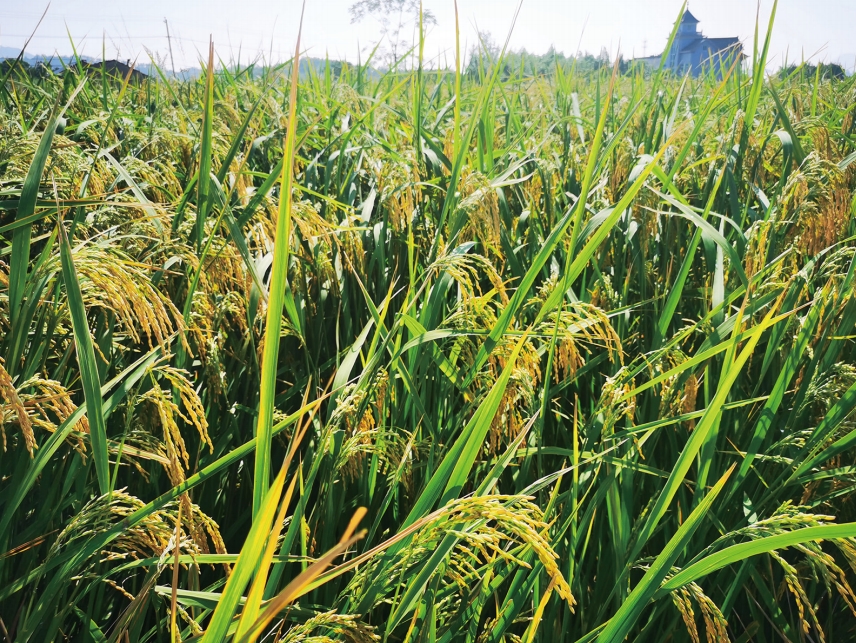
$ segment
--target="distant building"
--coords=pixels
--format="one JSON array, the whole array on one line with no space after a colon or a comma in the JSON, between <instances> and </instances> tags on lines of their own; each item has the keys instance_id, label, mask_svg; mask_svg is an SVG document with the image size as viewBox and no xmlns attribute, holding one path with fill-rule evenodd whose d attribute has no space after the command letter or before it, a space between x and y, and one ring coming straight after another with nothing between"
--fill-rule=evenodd
<instances>
[{"instance_id":1,"label":"distant building","mask_svg":"<svg viewBox=\"0 0 856 643\"><path fill-rule=\"evenodd\" d=\"M682 17L672 46L665 61L664 67L680 74L691 72L695 77L707 69L714 68L718 74L733 63L736 57L743 58L742 45L737 37L723 38L707 38L698 29L699 21L687 9ZM653 69L659 68L663 54L634 59Z\"/></svg>"}]
</instances>

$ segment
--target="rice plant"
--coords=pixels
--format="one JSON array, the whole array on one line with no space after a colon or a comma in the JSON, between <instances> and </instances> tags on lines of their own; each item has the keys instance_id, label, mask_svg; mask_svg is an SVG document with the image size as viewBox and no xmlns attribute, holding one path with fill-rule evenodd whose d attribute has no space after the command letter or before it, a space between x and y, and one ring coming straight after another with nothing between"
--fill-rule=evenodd
<instances>
[{"instance_id":1,"label":"rice plant","mask_svg":"<svg viewBox=\"0 0 856 643\"><path fill-rule=\"evenodd\" d=\"M59 74L30 75L10 64L0 85L0 435L0 640L11 642L298 641L405 642L856 641L856 423L856 131L856 80L828 78L799 66L776 78L765 73L773 15L748 61L696 78L634 68L581 71L568 64L538 76L485 57L472 73L424 68L419 42L409 63L378 75L366 64L299 73L300 43L291 62L277 67L218 65L213 46L197 80L111 78L78 64Z\"/></svg>"}]
</instances>

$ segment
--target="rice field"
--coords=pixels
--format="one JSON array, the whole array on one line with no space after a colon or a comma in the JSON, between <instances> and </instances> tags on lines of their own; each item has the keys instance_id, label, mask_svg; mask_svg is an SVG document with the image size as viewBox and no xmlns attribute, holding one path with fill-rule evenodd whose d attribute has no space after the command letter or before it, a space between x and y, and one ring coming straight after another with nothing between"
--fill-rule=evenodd
<instances>
[{"instance_id":1,"label":"rice field","mask_svg":"<svg viewBox=\"0 0 856 643\"><path fill-rule=\"evenodd\" d=\"M564 61L543 74L489 60L441 71L425 67L420 41L400 68L378 74L367 64L299 68L223 65L212 48L203 76L192 80L119 78L74 65L61 74L30 74L14 64L0 69L0 433L0 642L144 643L156 641L494 643L856 641L856 199L856 78L834 79L800 65L779 76L765 73L774 14L740 61L696 78L634 67L581 70Z\"/></svg>"}]
</instances>

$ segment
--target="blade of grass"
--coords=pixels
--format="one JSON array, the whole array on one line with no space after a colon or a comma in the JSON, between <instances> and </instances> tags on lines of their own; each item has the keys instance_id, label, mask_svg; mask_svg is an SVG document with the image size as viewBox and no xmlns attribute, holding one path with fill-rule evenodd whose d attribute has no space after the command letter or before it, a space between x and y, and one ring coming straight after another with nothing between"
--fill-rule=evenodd
<instances>
[{"instance_id":1,"label":"blade of grass","mask_svg":"<svg viewBox=\"0 0 856 643\"><path fill-rule=\"evenodd\" d=\"M621 643L633 629L643 610L656 593L659 586L670 571L672 566L685 548L727 481L734 468L733 465L719 480L696 507L659 554L613 617L609 620L597 638L599 643Z\"/></svg>"},{"instance_id":2,"label":"blade of grass","mask_svg":"<svg viewBox=\"0 0 856 643\"><path fill-rule=\"evenodd\" d=\"M202 124L197 189L197 209L195 227L195 237L197 253L201 252L205 232L204 229L208 214L210 205L209 199L212 158L212 144L214 89L214 49L213 38L209 43L209 53L206 74Z\"/></svg>"},{"instance_id":3,"label":"blade of grass","mask_svg":"<svg viewBox=\"0 0 856 643\"><path fill-rule=\"evenodd\" d=\"M99 489L102 495L110 493L109 459L101 389L96 359L82 295L72 256L72 250L61 219L58 221L63 279L65 285L72 322L77 361L79 366L87 408L86 413L89 421L90 437Z\"/></svg>"},{"instance_id":4,"label":"blade of grass","mask_svg":"<svg viewBox=\"0 0 856 643\"><path fill-rule=\"evenodd\" d=\"M297 108L300 50L303 16L305 0L302 7L295 53L292 63L292 73L289 100L288 125L285 144L283 170L281 178L280 201L274 245L274 255L265 330L258 416L256 425L257 445L255 459L253 497L253 515L258 514L270 479L270 465L271 433L276 387L284 295L288 281L289 247L291 231L293 169L297 123Z\"/></svg>"},{"instance_id":5,"label":"blade of grass","mask_svg":"<svg viewBox=\"0 0 856 643\"><path fill-rule=\"evenodd\" d=\"M783 533L757 539L749 542L737 544L705 557L679 572L663 584L660 593L672 591L734 563L762 554L810 542L840 539L851 539L856 537L856 523L844 523L846 524L816 526L797 529Z\"/></svg>"},{"instance_id":6,"label":"blade of grass","mask_svg":"<svg viewBox=\"0 0 856 643\"><path fill-rule=\"evenodd\" d=\"M332 549L302 572L282 590L283 591L270 601L261 615L251 627L246 638L240 639L240 643L253 641L258 637L258 633L272 621L282 609L301 596L308 592L310 583L321 575L332 563L334 559L365 536L365 529L354 535L356 528L365 516L367 510L361 507L355 512L341 538L339 544Z\"/></svg>"}]
</instances>

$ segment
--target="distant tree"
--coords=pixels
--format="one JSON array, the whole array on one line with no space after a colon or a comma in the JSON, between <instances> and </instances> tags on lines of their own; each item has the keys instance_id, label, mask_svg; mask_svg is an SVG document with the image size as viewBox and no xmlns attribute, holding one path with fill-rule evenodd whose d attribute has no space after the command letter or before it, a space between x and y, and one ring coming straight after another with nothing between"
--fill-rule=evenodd
<instances>
[{"instance_id":1,"label":"distant tree","mask_svg":"<svg viewBox=\"0 0 856 643\"><path fill-rule=\"evenodd\" d=\"M815 65L805 63L801 65L791 64L780 69L779 73L779 77L783 79L791 76L797 73L801 74L805 78L814 78L819 70L821 79L839 80L846 77L846 71L841 65L834 63L822 63Z\"/></svg>"},{"instance_id":2,"label":"distant tree","mask_svg":"<svg viewBox=\"0 0 856 643\"><path fill-rule=\"evenodd\" d=\"M30 74L33 78L42 79L55 75L53 69L47 64L43 61L39 61L28 69Z\"/></svg>"},{"instance_id":3,"label":"distant tree","mask_svg":"<svg viewBox=\"0 0 856 643\"><path fill-rule=\"evenodd\" d=\"M483 72L491 68L499 58L501 51L500 47L495 41L491 33L487 31L478 32L478 42L471 47L468 56L468 61L463 67L463 73L472 77L477 77Z\"/></svg>"},{"instance_id":4,"label":"distant tree","mask_svg":"<svg viewBox=\"0 0 856 643\"><path fill-rule=\"evenodd\" d=\"M5 76L11 69L13 76L29 76L33 78L40 78L45 76L41 71L42 63L37 63L33 65L24 60L18 60L14 58L8 58L0 62L0 75Z\"/></svg>"},{"instance_id":5,"label":"distant tree","mask_svg":"<svg viewBox=\"0 0 856 643\"><path fill-rule=\"evenodd\" d=\"M12 68L27 73L29 70L30 66L26 61L22 60L19 61L14 58L6 58L0 62L0 75L5 76Z\"/></svg>"},{"instance_id":6,"label":"distant tree","mask_svg":"<svg viewBox=\"0 0 856 643\"><path fill-rule=\"evenodd\" d=\"M579 73L586 74L605 68L611 69L613 64L607 51L604 47L598 56L585 52L578 52L576 56L567 56L551 45L544 54L529 53L526 49L506 51L502 59L501 77L506 78L513 74L519 74L524 77L547 76L555 73L557 65L567 70L574 65ZM468 56L468 61L464 68L464 73L473 78L483 77L498 61L501 50L489 32L480 32L478 44L471 47ZM624 74L631 68L631 63L619 55L618 63L619 73Z\"/></svg>"},{"instance_id":7,"label":"distant tree","mask_svg":"<svg viewBox=\"0 0 856 643\"><path fill-rule=\"evenodd\" d=\"M20 74L27 75L35 79L43 79L54 74L51 68L43 62L38 62L32 65L24 60L17 60L13 58L8 58L0 61L0 77L4 77L12 69L14 75Z\"/></svg>"},{"instance_id":8,"label":"distant tree","mask_svg":"<svg viewBox=\"0 0 856 643\"><path fill-rule=\"evenodd\" d=\"M370 17L375 19L379 22L382 39L386 44L381 46L385 60L389 65L393 64L408 50L413 47L415 43L413 38L407 39L407 33L414 33L418 26L420 14L420 0L359 0L349 7L352 25ZM423 26L427 27L436 24L436 18L430 10L422 9L422 16Z\"/></svg>"}]
</instances>

